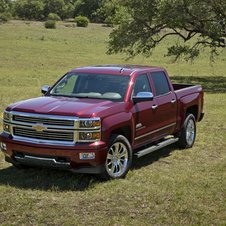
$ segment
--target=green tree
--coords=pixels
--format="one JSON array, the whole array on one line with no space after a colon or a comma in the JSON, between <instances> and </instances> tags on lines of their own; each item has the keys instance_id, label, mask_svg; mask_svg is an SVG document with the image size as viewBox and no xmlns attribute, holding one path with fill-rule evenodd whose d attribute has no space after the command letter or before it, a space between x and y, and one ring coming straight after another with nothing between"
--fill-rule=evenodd
<instances>
[{"instance_id":1,"label":"green tree","mask_svg":"<svg viewBox=\"0 0 226 226\"><path fill-rule=\"evenodd\" d=\"M15 1L7 0L0 0L0 13L4 13L5 16L6 14L8 18L11 17L12 16L16 16L16 13L14 5L15 5ZM11 13L11 16L10 15Z\"/></svg>"},{"instance_id":2,"label":"green tree","mask_svg":"<svg viewBox=\"0 0 226 226\"><path fill-rule=\"evenodd\" d=\"M61 17L62 19L71 18L73 17L74 13L74 9L75 9L74 5L70 2L66 2L66 3L63 7Z\"/></svg>"},{"instance_id":3,"label":"green tree","mask_svg":"<svg viewBox=\"0 0 226 226\"><path fill-rule=\"evenodd\" d=\"M64 0L43 0L45 5L44 14L46 18L49 14L49 13L53 13L56 14L61 17L63 13L63 8L65 5L65 4Z\"/></svg>"},{"instance_id":4,"label":"green tree","mask_svg":"<svg viewBox=\"0 0 226 226\"><path fill-rule=\"evenodd\" d=\"M15 3L15 9L17 14L20 18L33 19L40 19L43 17L44 9L44 4L42 1L36 0L17 0Z\"/></svg>"},{"instance_id":5,"label":"green tree","mask_svg":"<svg viewBox=\"0 0 226 226\"><path fill-rule=\"evenodd\" d=\"M106 24L111 25L119 23L116 16L116 12L119 12L119 10L122 6L118 4L118 0L110 0L112 1L107 0L103 0L101 4L100 3L100 7L96 10L95 14L99 21L101 22L108 23ZM118 13L117 14L118 16Z\"/></svg>"},{"instance_id":6,"label":"green tree","mask_svg":"<svg viewBox=\"0 0 226 226\"><path fill-rule=\"evenodd\" d=\"M74 10L74 17L80 16L84 16L88 18L89 18L90 21L94 21L95 19L96 12L97 10L100 6L102 1L100 0L76 0L74 4L75 9Z\"/></svg>"},{"instance_id":7,"label":"green tree","mask_svg":"<svg viewBox=\"0 0 226 226\"><path fill-rule=\"evenodd\" d=\"M11 4L11 0L1 0L0 3L0 13L6 12L10 12L10 8L12 3Z\"/></svg>"},{"instance_id":8,"label":"green tree","mask_svg":"<svg viewBox=\"0 0 226 226\"><path fill-rule=\"evenodd\" d=\"M147 57L150 56L155 47L163 40L169 36L173 36L178 37L178 43L168 48L168 56L175 56L177 60L181 55L187 59L192 59L200 54L201 50L207 47L210 47L211 57L215 53L217 53L217 48L226 46L226 0L117 0L118 7L115 12L115 21L120 24L110 33L110 38L108 48L108 53L111 54L123 52L129 55L129 57L133 57L139 54L143 54ZM187 44L190 39L196 40L191 45ZM114 2L110 0L107 2Z\"/></svg>"}]
</instances>

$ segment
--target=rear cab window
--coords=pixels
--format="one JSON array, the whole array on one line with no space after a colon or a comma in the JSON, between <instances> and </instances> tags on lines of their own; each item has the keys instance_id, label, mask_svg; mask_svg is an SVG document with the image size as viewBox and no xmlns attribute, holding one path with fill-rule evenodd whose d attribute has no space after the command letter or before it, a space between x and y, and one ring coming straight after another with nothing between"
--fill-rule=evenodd
<instances>
[{"instance_id":1,"label":"rear cab window","mask_svg":"<svg viewBox=\"0 0 226 226\"><path fill-rule=\"evenodd\" d=\"M166 95L171 92L169 84L166 76L164 72L162 71L158 71L160 72L152 72L150 73L151 75L152 80L155 88L156 94L156 96L159 96Z\"/></svg>"}]
</instances>

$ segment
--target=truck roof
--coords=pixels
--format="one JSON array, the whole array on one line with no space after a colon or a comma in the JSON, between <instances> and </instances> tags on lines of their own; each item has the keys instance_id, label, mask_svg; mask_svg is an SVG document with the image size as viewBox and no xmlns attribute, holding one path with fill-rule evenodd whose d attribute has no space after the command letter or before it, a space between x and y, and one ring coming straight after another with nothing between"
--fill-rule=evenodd
<instances>
[{"instance_id":1,"label":"truck roof","mask_svg":"<svg viewBox=\"0 0 226 226\"><path fill-rule=\"evenodd\" d=\"M163 69L161 68L152 66L134 65L130 65L122 64L124 65L116 64L114 65L101 65L89 66L78 68L73 69L69 72L84 73L92 73L111 74L115 74L122 75L120 74L127 75L131 75L133 72L138 71L154 70L159 69Z\"/></svg>"}]
</instances>

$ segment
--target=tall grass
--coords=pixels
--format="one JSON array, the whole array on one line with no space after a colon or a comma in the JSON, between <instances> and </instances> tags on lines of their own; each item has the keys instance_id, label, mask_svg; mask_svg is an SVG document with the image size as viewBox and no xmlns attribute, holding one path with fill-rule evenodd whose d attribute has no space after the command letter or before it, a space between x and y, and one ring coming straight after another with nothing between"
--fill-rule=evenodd
<instances>
[{"instance_id":1,"label":"tall grass","mask_svg":"<svg viewBox=\"0 0 226 226\"><path fill-rule=\"evenodd\" d=\"M124 55L109 56L105 54L108 36L112 28L104 27L100 24L91 24L86 28L75 27L72 23L57 22L57 28L53 30L45 29L41 22L11 21L0 26L0 111L2 112L7 105L14 102L41 95L41 87L46 84L51 85L61 76L70 69L87 65L124 63L160 66L166 68L173 82L198 83L203 85L205 92L205 116L202 122L197 124L197 138L193 149L180 150L174 145L170 146L139 159L133 161L132 168L125 179L113 181L101 181L91 175L74 174L70 172L44 169L17 170L5 161L1 152L0 157L0 225L11 225L225 225L226 219L225 203L226 199L226 152L225 148L226 128L226 75L226 55L224 50L211 65L206 52L193 63L187 63L182 60L173 65L171 59L164 57L168 45L176 41L170 38L158 47L151 58L146 59L139 57L126 62Z\"/></svg>"}]
</instances>

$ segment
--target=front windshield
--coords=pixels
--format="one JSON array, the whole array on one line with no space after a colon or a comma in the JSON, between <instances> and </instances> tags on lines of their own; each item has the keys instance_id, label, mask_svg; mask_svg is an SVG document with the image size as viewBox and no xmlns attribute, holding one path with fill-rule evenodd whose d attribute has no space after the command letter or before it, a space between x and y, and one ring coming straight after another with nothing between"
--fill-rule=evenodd
<instances>
[{"instance_id":1,"label":"front windshield","mask_svg":"<svg viewBox=\"0 0 226 226\"><path fill-rule=\"evenodd\" d=\"M125 96L130 76L116 75L101 74L83 73L68 73L57 83L47 95L56 96L62 96L71 97L84 98L105 99L110 100L116 102L120 102L124 101Z\"/></svg>"}]
</instances>

